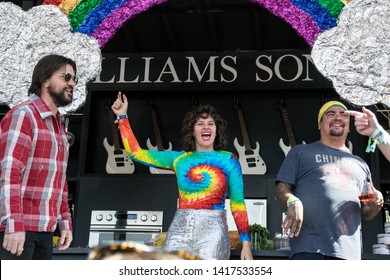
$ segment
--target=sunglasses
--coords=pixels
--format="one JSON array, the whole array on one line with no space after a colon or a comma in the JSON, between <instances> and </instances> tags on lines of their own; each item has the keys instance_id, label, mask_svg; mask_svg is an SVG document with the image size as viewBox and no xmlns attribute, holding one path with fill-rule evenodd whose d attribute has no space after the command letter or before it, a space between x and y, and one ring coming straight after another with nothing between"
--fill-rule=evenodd
<instances>
[{"instance_id":1,"label":"sunglasses","mask_svg":"<svg viewBox=\"0 0 390 280\"><path fill-rule=\"evenodd\" d=\"M75 76L73 76L69 73L61 73L59 74L58 75L58 76L63 77L65 81L65 82L69 82L72 79L75 84L77 85L78 81L78 78Z\"/></svg>"}]
</instances>

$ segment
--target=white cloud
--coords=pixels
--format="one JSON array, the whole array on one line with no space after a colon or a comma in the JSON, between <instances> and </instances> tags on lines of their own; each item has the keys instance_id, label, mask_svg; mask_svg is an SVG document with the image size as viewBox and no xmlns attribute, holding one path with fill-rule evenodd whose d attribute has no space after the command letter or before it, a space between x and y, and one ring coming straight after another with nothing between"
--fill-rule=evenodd
<instances>
[{"instance_id":1,"label":"white cloud","mask_svg":"<svg viewBox=\"0 0 390 280\"><path fill-rule=\"evenodd\" d=\"M60 109L62 113L69 114L80 108L85 102L87 91L86 84L100 74L101 70L101 54L100 47L95 38L81 33L75 33L71 32L71 26L67 17L57 6L49 5L42 5L34 7L27 11L23 11L20 7L9 2L1 2L0 8L0 103L5 104L11 107L27 99L28 89L30 85L33 68L40 58L48 54L59 54L70 58L77 62L77 74L79 78L79 82L74 93L74 99L73 103Z\"/></svg>"}]
</instances>

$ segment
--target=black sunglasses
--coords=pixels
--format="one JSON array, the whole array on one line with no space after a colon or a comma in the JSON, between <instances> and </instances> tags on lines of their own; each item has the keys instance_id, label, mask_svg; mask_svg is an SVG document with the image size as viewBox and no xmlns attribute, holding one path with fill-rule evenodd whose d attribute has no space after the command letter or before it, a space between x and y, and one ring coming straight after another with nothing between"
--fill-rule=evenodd
<instances>
[{"instance_id":1,"label":"black sunglasses","mask_svg":"<svg viewBox=\"0 0 390 280\"><path fill-rule=\"evenodd\" d=\"M58 75L64 78L65 82L69 82L72 79L75 84L79 83L78 82L78 78L75 76L73 76L69 73L62 73L58 74Z\"/></svg>"}]
</instances>

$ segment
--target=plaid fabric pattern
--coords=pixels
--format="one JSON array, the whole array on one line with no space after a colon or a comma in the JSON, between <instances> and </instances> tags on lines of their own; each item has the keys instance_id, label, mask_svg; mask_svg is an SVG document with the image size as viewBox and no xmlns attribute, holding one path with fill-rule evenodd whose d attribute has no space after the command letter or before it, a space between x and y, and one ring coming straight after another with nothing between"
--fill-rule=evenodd
<instances>
[{"instance_id":1,"label":"plaid fabric pattern","mask_svg":"<svg viewBox=\"0 0 390 280\"><path fill-rule=\"evenodd\" d=\"M0 124L0 214L1 220L0 230L9 233L20 231L54 232L58 224L60 230L65 229L72 229L71 217L68 202L68 188L66 178L66 173L69 150L65 129L62 123L63 118L61 114L54 116L48 106L37 95L32 95L29 100L18 105L11 109L2 120Z\"/></svg>"}]
</instances>

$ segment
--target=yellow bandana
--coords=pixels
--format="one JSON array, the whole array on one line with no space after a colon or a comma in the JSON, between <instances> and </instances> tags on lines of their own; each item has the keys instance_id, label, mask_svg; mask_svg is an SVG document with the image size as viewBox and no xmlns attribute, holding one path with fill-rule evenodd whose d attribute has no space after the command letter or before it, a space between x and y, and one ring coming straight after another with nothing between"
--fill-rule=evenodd
<instances>
[{"instance_id":1,"label":"yellow bandana","mask_svg":"<svg viewBox=\"0 0 390 280\"><path fill-rule=\"evenodd\" d=\"M330 101L326 103L321 107L321 108L318 115L318 125L321 121L322 117L326 111L330 108L335 106L343 108L344 110L348 110L348 108L342 103L338 101Z\"/></svg>"}]
</instances>

